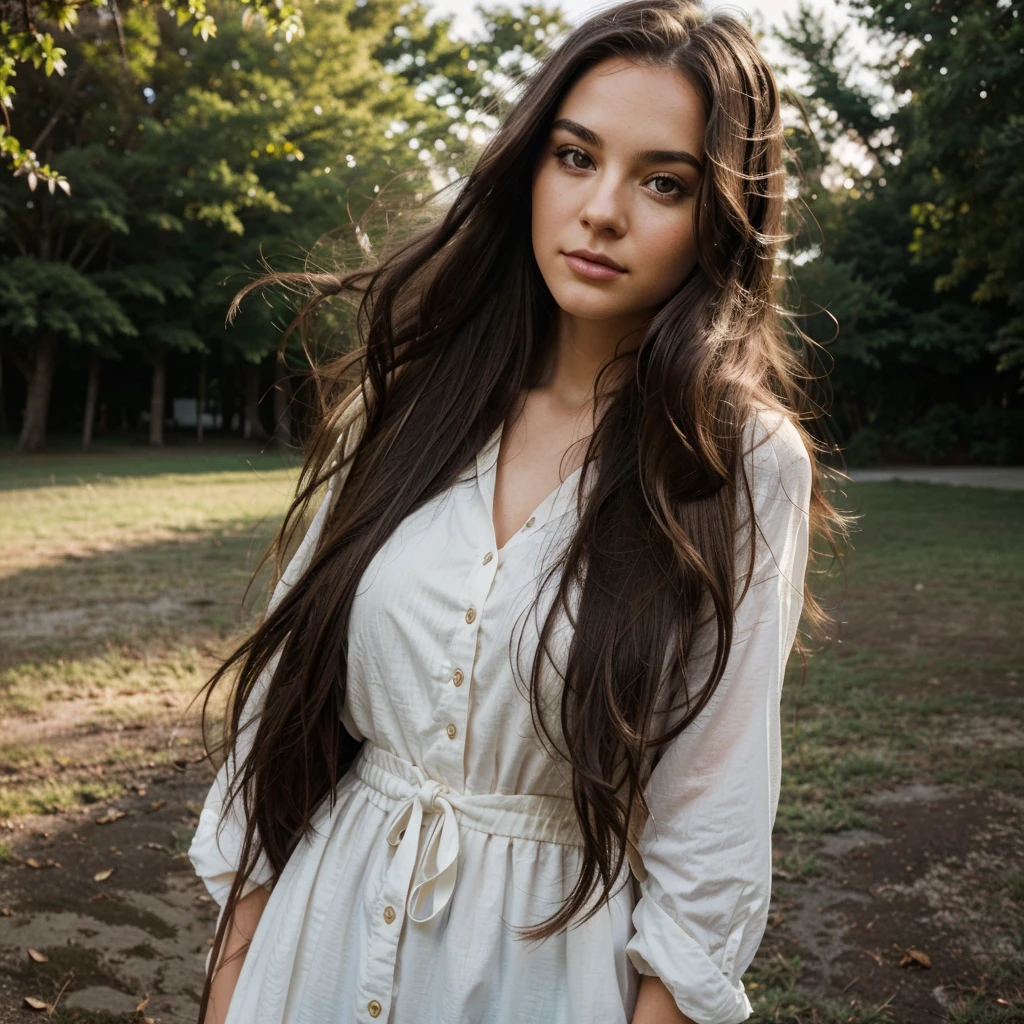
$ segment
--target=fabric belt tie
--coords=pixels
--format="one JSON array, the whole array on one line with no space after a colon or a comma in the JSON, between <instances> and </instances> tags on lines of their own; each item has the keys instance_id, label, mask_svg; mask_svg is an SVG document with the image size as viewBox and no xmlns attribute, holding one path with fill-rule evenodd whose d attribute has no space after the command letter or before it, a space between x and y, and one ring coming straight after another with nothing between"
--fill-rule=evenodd
<instances>
[{"instance_id":1,"label":"fabric belt tie","mask_svg":"<svg viewBox=\"0 0 1024 1024\"><path fill-rule=\"evenodd\" d=\"M404 894L406 915L418 924L430 921L447 906L456 885L461 827L490 834L583 847L573 801L559 796L534 794L458 793L439 781L429 778L421 767L366 741L355 764L356 776L398 806L387 833L387 843L396 849L383 886L385 890ZM421 831L425 816L436 816L421 845ZM432 897L431 911L423 909Z\"/></svg>"}]
</instances>

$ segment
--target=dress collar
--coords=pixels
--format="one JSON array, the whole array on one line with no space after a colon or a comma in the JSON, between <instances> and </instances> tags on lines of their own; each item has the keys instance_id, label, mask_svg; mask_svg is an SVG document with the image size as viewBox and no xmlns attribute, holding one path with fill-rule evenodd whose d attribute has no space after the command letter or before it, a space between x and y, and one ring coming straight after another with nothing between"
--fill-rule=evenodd
<instances>
[{"instance_id":1,"label":"dress collar","mask_svg":"<svg viewBox=\"0 0 1024 1024\"><path fill-rule=\"evenodd\" d=\"M578 488L584 467L580 467L571 473L542 500L527 519L529 526L525 524L509 539L500 551L504 551L541 530L547 524L571 512L575 515ZM476 455L477 481L484 508L493 533L493 509L497 462L504 425L500 424ZM592 469L587 491L592 483L594 474Z\"/></svg>"}]
</instances>

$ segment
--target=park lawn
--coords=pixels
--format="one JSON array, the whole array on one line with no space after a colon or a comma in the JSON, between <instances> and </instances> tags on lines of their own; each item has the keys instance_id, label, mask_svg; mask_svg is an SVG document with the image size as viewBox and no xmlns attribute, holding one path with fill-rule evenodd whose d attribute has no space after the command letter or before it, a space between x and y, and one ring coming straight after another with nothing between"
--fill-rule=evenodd
<instances>
[{"instance_id":1,"label":"park lawn","mask_svg":"<svg viewBox=\"0 0 1024 1024\"><path fill-rule=\"evenodd\" d=\"M1024 499L1022 493L894 482L850 487L846 507L864 513L853 535L844 579L833 571L825 582L812 576L810 586L823 594L826 606L838 619L837 639L810 658L804 679L798 655L791 656L783 698L785 756L777 832L806 838L863 823L861 797L898 781L926 777L936 783L981 784L1024 795L1024 644L1021 637L1024 615Z\"/></svg>"},{"instance_id":2,"label":"park lawn","mask_svg":"<svg viewBox=\"0 0 1024 1024\"><path fill-rule=\"evenodd\" d=\"M0 718L6 722L0 747L0 818L23 813L57 811L119 790L117 782L106 782L104 767L169 759L174 745L196 745L196 714L187 706L223 654L265 600L269 571L263 571L243 604L245 589L293 494L297 467L278 456L228 452L199 458L186 454L5 460L0 465ZM173 741L171 747L147 734L147 726L158 724Z\"/></svg>"},{"instance_id":3,"label":"park lawn","mask_svg":"<svg viewBox=\"0 0 1024 1024\"><path fill-rule=\"evenodd\" d=\"M997 1024L1024 1019L1024 839L1017 824L1024 807L1024 493L893 482L849 486L844 508L862 513L842 573L810 578L839 622L832 640L809 659L805 676L798 655L792 655L783 692L783 778L774 842L775 898L765 941L746 980L758 1021L848 1022L948 1020L956 1024ZM928 970L907 959L908 948L931 950ZM840 965L833 978L823 979L828 963ZM861 841L844 847L846 835Z\"/></svg>"},{"instance_id":4,"label":"park lawn","mask_svg":"<svg viewBox=\"0 0 1024 1024\"><path fill-rule=\"evenodd\" d=\"M140 456L53 457L0 461L0 720L0 819L67 812L138 791L144 773L201 753L194 695L266 597L266 575L260 578L247 605L241 603L246 584L290 499L297 469L275 456L175 453ZM823 1022L916 1021L877 991L819 985L793 910L847 871L823 843L857 829L885 833L876 800L912 787L1024 797L1024 709L1020 638L1024 601L1024 494L920 484L848 485L843 507L863 514L842 576L820 559L810 580L839 618L837 638L809 658L803 679L799 657L792 656L783 693L783 779L775 837L777 903L762 950L746 980L758 1020ZM999 905L984 918L1001 953L985 954L966 992L958 989L957 1024L1002 1020L1002 1002L1024 987L1024 879L997 859L984 896ZM909 994L922 1001L941 979L940 965Z\"/></svg>"}]
</instances>

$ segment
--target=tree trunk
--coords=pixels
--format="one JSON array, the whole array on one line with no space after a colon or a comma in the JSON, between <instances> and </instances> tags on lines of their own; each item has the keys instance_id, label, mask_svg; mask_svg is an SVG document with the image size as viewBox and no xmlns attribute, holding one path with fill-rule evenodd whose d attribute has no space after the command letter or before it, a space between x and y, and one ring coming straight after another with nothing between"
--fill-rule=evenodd
<instances>
[{"instance_id":1,"label":"tree trunk","mask_svg":"<svg viewBox=\"0 0 1024 1024\"><path fill-rule=\"evenodd\" d=\"M54 373L57 342L54 335L46 334L41 337L36 348L33 369L29 381L23 425L17 448L19 452L38 452L45 448L48 413Z\"/></svg>"},{"instance_id":2,"label":"tree trunk","mask_svg":"<svg viewBox=\"0 0 1024 1024\"><path fill-rule=\"evenodd\" d=\"M154 359L152 379L152 389L150 411L149 445L160 446L164 445L164 418L166 379L166 353L161 349L157 349L154 353Z\"/></svg>"},{"instance_id":3,"label":"tree trunk","mask_svg":"<svg viewBox=\"0 0 1024 1024\"><path fill-rule=\"evenodd\" d=\"M204 427L203 420L206 402L206 357L204 353L200 358L200 369L198 385L197 410L197 423L196 428L197 438L197 442L202 443L204 439Z\"/></svg>"},{"instance_id":4,"label":"tree trunk","mask_svg":"<svg viewBox=\"0 0 1024 1024\"><path fill-rule=\"evenodd\" d=\"M243 425L243 437L247 440L266 441L267 435L260 421L259 415L260 383L260 368L258 364L246 363L245 376L245 391Z\"/></svg>"},{"instance_id":5,"label":"tree trunk","mask_svg":"<svg viewBox=\"0 0 1024 1024\"><path fill-rule=\"evenodd\" d=\"M293 444L292 415L291 411L292 389L287 365L282 358L277 358L275 362L274 416L275 422L275 440L280 448L290 448Z\"/></svg>"},{"instance_id":6,"label":"tree trunk","mask_svg":"<svg viewBox=\"0 0 1024 1024\"><path fill-rule=\"evenodd\" d=\"M6 434L7 430L6 413L6 408L3 373L4 367L4 358L0 354L0 434Z\"/></svg>"},{"instance_id":7,"label":"tree trunk","mask_svg":"<svg viewBox=\"0 0 1024 1024\"><path fill-rule=\"evenodd\" d=\"M92 440L99 390L101 361L98 353L92 353L90 357L86 394L85 407L83 418L82 447L83 451L88 450Z\"/></svg>"},{"instance_id":8,"label":"tree trunk","mask_svg":"<svg viewBox=\"0 0 1024 1024\"><path fill-rule=\"evenodd\" d=\"M219 375L220 392L221 428L229 436L233 431L232 425L235 407L234 373L230 367L223 366Z\"/></svg>"}]
</instances>

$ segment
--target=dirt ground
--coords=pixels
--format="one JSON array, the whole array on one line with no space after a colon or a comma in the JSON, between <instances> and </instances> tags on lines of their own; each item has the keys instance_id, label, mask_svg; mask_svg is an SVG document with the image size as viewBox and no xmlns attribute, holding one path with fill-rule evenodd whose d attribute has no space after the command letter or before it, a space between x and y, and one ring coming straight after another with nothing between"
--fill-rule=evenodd
<instances>
[{"instance_id":1,"label":"dirt ground","mask_svg":"<svg viewBox=\"0 0 1024 1024\"><path fill-rule=\"evenodd\" d=\"M766 937L745 981L758 1021L804 1024L1003 1024L1024 1021L1024 670L1022 663L1024 495L983 500L984 491L927 504L920 485L873 484L856 491L876 525L865 528L843 592L840 639L812 661L804 684L793 661L784 692L783 789L774 843L773 897ZM54 1022L193 1022L216 909L193 874L186 853L212 773L202 762L196 716L186 706L237 625L237 598L265 526L253 527L239 510L255 501L240 485L226 516L207 495L201 503L182 496L170 527L159 510L183 485L152 476L156 505L147 504L136 480L122 548L104 526L79 521L82 484L29 496L41 518L31 537L5 541L19 552L0 576L0 964L0 1024L47 1018L26 996L53 1007ZM94 499L113 508L120 497L97 484ZM280 504L280 480L265 507Z\"/></svg>"},{"instance_id":2,"label":"dirt ground","mask_svg":"<svg viewBox=\"0 0 1024 1024\"><path fill-rule=\"evenodd\" d=\"M758 963L784 962L798 956L801 963L798 982L803 995L828 1001L850 1008L849 1019L860 1020L857 1011L908 1024L955 1020L973 998L992 1004L997 1015L987 1019L1024 1020L1022 976L1004 977L1003 962L1021 954L1006 938L1019 928L1020 905L1007 901L1004 880L1024 866L1023 798L999 792L917 784L882 792L870 800L873 827L844 830L825 837L819 846L820 875L802 885L777 872L773 892L772 925L758 955Z\"/></svg>"},{"instance_id":3,"label":"dirt ground","mask_svg":"<svg viewBox=\"0 0 1024 1024\"><path fill-rule=\"evenodd\" d=\"M186 852L211 775L204 768L181 760L170 770L144 770L125 780L126 795L115 801L54 816L32 816L7 824L11 856L0 887L0 1022L29 1020L43 1015L24 1004L27 995L52 1003L62 991L54 1019L89 1021L135 1021L146 1017L169 1023L195 1020L208 939L216 922L216 909L194 875ZM48 958L41 964L30 958L30 948ZM103 823L114 807L123 817Z\"/></svg>"}]
</instances>

